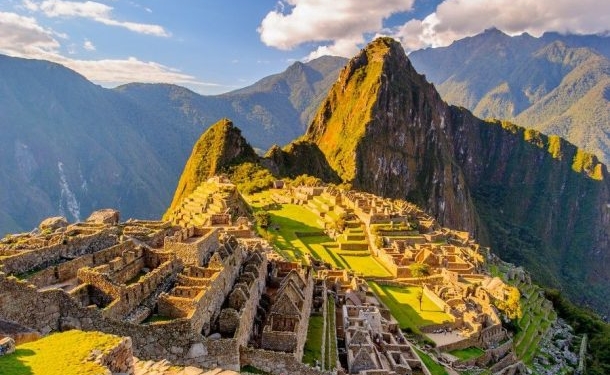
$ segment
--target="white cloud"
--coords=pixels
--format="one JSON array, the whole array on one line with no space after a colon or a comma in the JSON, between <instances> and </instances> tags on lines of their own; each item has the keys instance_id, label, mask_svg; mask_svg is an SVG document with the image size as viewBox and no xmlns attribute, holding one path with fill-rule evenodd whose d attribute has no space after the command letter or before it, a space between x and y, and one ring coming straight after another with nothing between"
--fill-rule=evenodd
<instances>
[{"instance_id":1,"label":"white cloud","mask_svg":"<svg viewBox=\"0 0 610 375\"><path fill-rule=\"evenodd\" d=\"M4 12L0 12L0 47L5 53L17 56L37 55L56 51L60 46L59 42L53 37L53 32L45 29L39 25L34 18L22 16L14 13Z\"/></svg>"},{"instance_id":2,"label":"white cloud","mask_svg":"<svg viewBox=\"0 0 610 375\"><path fill-rule=\"evenodd\" d=\"M83 44L83 48L88 51L95 51L96 49L96 48L90 40L85 40Z\"/></svg>"},{"instance_id":3,"label":"white cloud","mask_svg":"<svg viewBox=\"0 0 610 375\"><path fill-rule=\"evenodd\" d=\"M525 32L538 36L547 31L555 31L565 33L579 33L586 34L606 32L610 29L610 2L594 0L457 0L446 0L437 6L436 11L422 20L411 20L395 30L394 36L401 40L406 50L411 50L431 46L442 46L449 45L452 41L477 34L490 27L496 27L512 35L516 35Z\"/></svg>"},{"instance_id":4,"label":"white cloud","mask_svg":"<svg viewBox=\"0 0 610 375\"><path fill-rule=\"evenodd\" d=\"M72 17L87 18L106 25L121 27L137 33L166 37L171 36L163 27L159 25L121 21L112 18L112 7L102 3L91 1L80 2L57 0L45 0L41 2L35 2L31 0L24 0L24 6L31 11L41 11L48 17Z\"/></svg>"},{"instance_id":5,"label":"white cloud","mask_svg":"<svg viewBox=\"0 0 610 375\"><path fill-rule=\"evenodd\" d=\"M130 57L126 59L83 60L60 58L58 62L85 75L89 80L102 83L117 83L136 82L159 83L196 84L201 84L192 76L180 72L176 70L155 62L150 62L142 61L134 57Z\"/></svg>"},{"instance_id":6,"label":"white cloud","mask_svg":"<svg viewBox=\"0 0 610 375\"><path fill-rule=\"evenodd\" d=\"M279 3L275 10L268 13L262 21L258 31L261 39L266 45L285 50L291 49L299 45L309 42L324 43L308 57L312 58L326 54L346 56L351 56L357 52L361 44L365 42L364 34L377 32L383 29L383 20L395 13L407 11L412 8L414 0L371 0L367 1L351 0L286 0Z\"/></svg>"},{"instance_id":7,"label":"white cloud","mask_svg":"<svg viewBox=\"0 0 610 375\"><path fill-rule=\"evenodd\" d=\"M164 83L172 83L192 87L196 90L218 84L200 82L194 77L164 65L150 61L142 61L134 57L130 57L126 59L80 60L64 56L60 54L61 45L54 37L56 33L40 26L34 18L22 16L14 13L0 12L0 53L16 57L40 59L47 60L61 64L78 72L91 81L107 86L131 82ZM83 44L84 49L95 48L91 42L87 40ZM75 53L76 46L72 43L66 46L69 54L72 49Z\"/></svg>"}]
</instances>

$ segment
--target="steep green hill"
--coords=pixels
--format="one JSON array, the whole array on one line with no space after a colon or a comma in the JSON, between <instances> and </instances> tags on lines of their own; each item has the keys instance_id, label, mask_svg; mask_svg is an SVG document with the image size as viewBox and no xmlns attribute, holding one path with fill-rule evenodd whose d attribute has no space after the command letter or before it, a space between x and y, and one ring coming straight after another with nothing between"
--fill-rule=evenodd
<instances>
[{"instance_id":1,"label":"steep green hill","mask_svg":"<svg viewBox=\"0 0 610 375\"><path fill-rule=\"evenodd\" d=\"M191 155L187 161L179 181L171 204L167 211L169 213L188 195L193 192L195 188L212 176L223 173L230 166L245 162L254 162L259 159L253 149L241 135L240 129L236 128L230 120L222 119L203 133L193 148Z\"/></svg>"},{"instance_id":2,"label":"steep green hill","mask_svg":"<svg viewBox=\"0 0 610 375\"><path fill-rule=\"evenodd\" d=\"M558 135L583 148L598 155L604 163L610 162L610 81L610 37L565 35L548 33L537 39L527 34L511 37L496 29L491 29L479 35L457 41L447 47L415 51L409 56L417 70L425 74L437 87L443 99L452 104L468 108L476 115L483 118L497 118L510 120L520 125L538 130L550 135Z\"/></svg>"}]
</instances>

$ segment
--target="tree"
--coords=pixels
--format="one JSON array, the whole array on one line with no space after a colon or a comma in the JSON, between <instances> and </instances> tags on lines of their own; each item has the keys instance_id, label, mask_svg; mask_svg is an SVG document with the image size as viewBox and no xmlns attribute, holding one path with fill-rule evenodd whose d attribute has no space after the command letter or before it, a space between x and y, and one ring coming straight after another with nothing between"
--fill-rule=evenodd
<instances>
[{"instance_id":1,"label":"tree","mask_svg":"<svg viewBox=\"0 0 610 375\"><path fill-rule=\"evenodd\" d=\"M419 309L421 312L422 308L423 290L423 286L422 289L417 292L416 297L418 299L419 303Z\"/></svg>"},{"instance_id":2,"label":"tree","mask_svg":"<svg viewBox=\"0 0 610 375\"><path fill-rule=\"evenodd\" d=\"M261 228L265 229L270 225L271 221L271 217L269 213L269 212L262 210L263 211L258 211L254 213L254 217L256 222L259 226Z\"/></svg>"},{"instance_id":3,"label":"tree","mask_svg":"<svg viewBox=\"0 0 610 375\"><path fill-rule=\"evenodd\" d=\"M520 319L523 314L521 309L520 294L519 290L516 287L510 286L507 291L505 300L498 300L496 305L500 310L504 312L509 319Z\"/></svg>"},{"instance_id":4,"label":"tree","mask_svg":"<svg viewBox=\"0 0 610 375\"><path fill-rule=\"evenodd\" d=\"M426 276L428 276L430 273L429 265L420 263L414 263L408 266L411 272L411 275L416 278L420 278Z\"/></svg>"}]
</instances>

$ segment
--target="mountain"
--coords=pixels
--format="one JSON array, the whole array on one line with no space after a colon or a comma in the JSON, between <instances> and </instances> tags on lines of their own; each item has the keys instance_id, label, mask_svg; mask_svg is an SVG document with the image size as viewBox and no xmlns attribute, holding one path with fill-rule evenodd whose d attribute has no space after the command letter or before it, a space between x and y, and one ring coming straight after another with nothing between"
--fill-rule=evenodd
<instances>
[{"instance_id":1,"label":"mountain","mask_svg":"<svg viewBox=\"0 0 610 375\"><path fill-rule=\"evenodd\" d=\"M283 145L302 135L313 114L347 60L343 58L325 56L306 63L296 62L287 68L284 72L267 77L248 87L217 96L202 96L182 87L164 84L148 84L134 83L121 86L116 89L142 106L162 117L176 122L190 124L199 124L205 128L224 117L230 118L238 124L246 137L255 148L264 150L275 144ZM193 144L195 138L185 144Z\"/></svg>"},{"instance_id":2,"label":"mountain","mask_svg":"<svg viewBox=\"0 0 610 375\"><path fill-rule=\"evenodd\" d=\"M0 55L0 206L0 234L30 230L44 217L63 215L71 221L78 221L94 210L104 207L116 207L126 217L159 218L170 203L175 184L197 138L212 124L225 117L235 118L256 147L266 149L275 143L284 144L303 133L305 123L332 83L346 60L341 58L325 57L306 63L296 62L284 72L264 79L252 86L219 96L202 96L182 87L171 85L130 84L114 89L106 89L93 84L77 73L60 65L44 61L20 59Z\"/></svg>"},{"instance_id":3,"label":"mountain","mask_svg":"<svg viewBox=\"0 0 610 375\"><path fill-rule=\"evenodd\" d=\"M368 191L387 197L402 197L431 210L444 225L473 232L477 229L472 201L461 170L452 164L451 149L451 139L447 137L444 123L448 113L434 87L414 71L403 50L392 39L380 38L370 44L346 65L307 131L305 138L317 144L328 160L330 165L344 181L351 183L354 189ZM413 127L414 122L422 127Z\"/></svg>"},{"instance_id":4,"label":"mountain","mask_svg":"<svg viewBox=\"0 0 610 375\"><path fill-rule=\"evenodd\" d=\"M468 108L478 117L505 119L550 135L558 135L583 148L598 155L604 163L610 162L610 63L610 37L590 35L584 36L548 33L538 38L525 34L511 37L496 29L490 29L479 35L457 41L447 47L419 50L410 54L410 59L415 67L434 83L444 100L452 104Z\"/></svg>"},{"instance_id":5,"label":"mountain","mask_svg":"<svg viewBox=\"0 0 610 375\"><path fill-rule=\"evenodd\" d=\"M607 285L610 280L610 205L610 189L607 170L596 158L557 136L549 136L505 122L480 120L463 108L449 105L442 101L435 88L416 72L399 44L391 39L381 38L371 43L348 63L331 89L302 140L316 145L339 176L355 188L388 197L405 198L425 207L445 225L470 231L504 258L527 267L541 284L562 289L575 301L593 306L600 312L610 313Z\"/></svg>"},{"instance_id":6,"label":"mountain","mask_svg":"<svg viewBox=\"0 0 610 375\"><path fill-rule=\"evenodd\" d=\"M169 123L163 123L118 93L94 85L78 74L62 66L44 61L28 60L0 56L0 128L2 132L0 139L0 232L32 229L45 216L65 215L72 221L77 221L87 216L93 210L109 206L117 207L128 215L152 218L155 210L160 211L170 199L168 187L175 183L173 149L164 146L176 142L177 128Z\"/></svg>"},{"instance_id":7,"label":"mountain","mask_svg":"<svg viewBox=\"0 0 610 375\"><path fill-rule=\"evenodd\" d=\"M169 213L176 206L187 196L193 192L195 188L212 176L221 174L226 168L232 165L247 161L256 162L258 158L252 147L248 143L241 135L241 130L235 127L231 121L227 119L222 119L205 131L197 141L185 166L177 186L174 197L168 211Z\"/></svg>"}]
</instances>

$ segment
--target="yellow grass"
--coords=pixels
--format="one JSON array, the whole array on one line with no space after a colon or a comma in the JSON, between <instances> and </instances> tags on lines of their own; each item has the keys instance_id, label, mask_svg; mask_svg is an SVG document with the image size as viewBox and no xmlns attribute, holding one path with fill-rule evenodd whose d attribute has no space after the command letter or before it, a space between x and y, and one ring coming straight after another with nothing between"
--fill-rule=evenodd
<instances>
[{"instance_id":1,"label":"yellow grass","mask_svg":"<svg viewBox=\"0 0 610 375\"><path fill-rule=\"evenodd\" d=\"M92 362L86 360L94 349L104 352L110 350L120 342L121 338L119 337L98 332L85 332L73 330L48 336L39 340L18 346L13 354L0 357L0 374L5 375L90 375L105 374L106 369Z\"/></svg>"}]
</instances>

